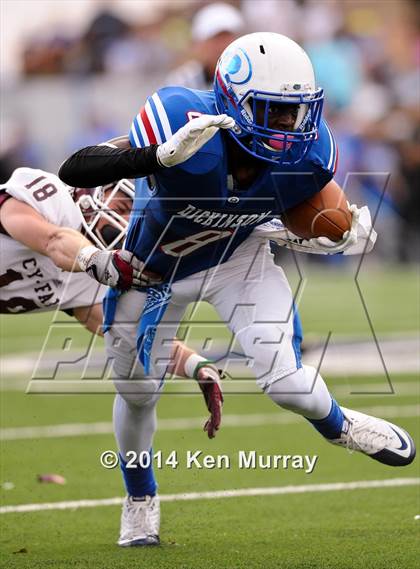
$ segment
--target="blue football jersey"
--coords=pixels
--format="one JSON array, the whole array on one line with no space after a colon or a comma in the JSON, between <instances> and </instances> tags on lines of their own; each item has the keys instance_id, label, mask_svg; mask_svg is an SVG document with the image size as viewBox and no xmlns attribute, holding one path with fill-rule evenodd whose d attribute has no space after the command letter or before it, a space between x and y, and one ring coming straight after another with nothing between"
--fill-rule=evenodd
<instances>
[{"instance_id":1,"label":"blue football jersey","mask_svg":"<svg viewBox=\"0 0 420 569\"><path fill-rule=\"evenodd\" d=\"M267 164L249 188L236 189L230 170L226 145L227 132L220 131L190 159L172 168L163 168L155 176L136 180L136 195L125 247L147 264L147 268L161 274L166 281L178 280L227 260L233 252L250 234L256 226L278 216L286 210L302 202L322 189L332 178L336 167L337 153L335 141L324 120L320 126L318 137L303 161L293 166ZM202 114L218 114L213 92L192 90L184 87L165 87L153 94L133 121L129 135L132 146L141 147L164 142L190 120Z\"/></svg>"}]
</instances>

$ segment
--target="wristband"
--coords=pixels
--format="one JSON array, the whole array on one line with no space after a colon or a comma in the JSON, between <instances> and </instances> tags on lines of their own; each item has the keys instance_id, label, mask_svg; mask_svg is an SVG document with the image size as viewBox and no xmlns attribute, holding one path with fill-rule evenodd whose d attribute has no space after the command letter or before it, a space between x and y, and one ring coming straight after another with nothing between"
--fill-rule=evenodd
<instances>
[{"instance_id":1,"label":"wristband","mask_svg":"<svg viewBox=\"0 0 420 569\"><path fill-rule=\"evenodd\" d=\"M197 364L197 365L194 371L194 380L195 378L198 382L198 375L199 371L203 368L207 368L213 370L219 376L221 376L223 370L219 370L211 361L206 360Z\"/></svg>"},{"instance_id":2,"label":"wristband","mask_svg":"<svg viewBox=\"0 0 420 569\"><path fill-rule=\"evenodd\" d=\"M195 378L195 375L198 371L197 367L199 364L206 363L204 364L210 363L203 357L195 353L194 353L189 356L185 362L184 367L184 372L186 376L191 378Z\"/></svg>"},{"instance_id":3,"label":"wristband","mask_svg":"<svg viewBox=\"0 0 420 569\"><path fill-rule=\"evenodd\" d=\"M84 247L79 251L79 253L77 257L77 261L81 270L86 271L88 267L89 262L94 254L99 251L99 249L93 245L89 245Z\"/></svg>"}]
</instances>

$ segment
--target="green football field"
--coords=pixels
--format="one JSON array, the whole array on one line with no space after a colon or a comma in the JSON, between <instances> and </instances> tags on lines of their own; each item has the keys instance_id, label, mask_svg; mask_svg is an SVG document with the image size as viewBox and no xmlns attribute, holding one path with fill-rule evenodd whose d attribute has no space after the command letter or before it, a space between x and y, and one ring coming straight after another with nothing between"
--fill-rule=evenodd
<instances>
[{"instance_id":1,"label":"green football field","mask_svg":"<svg viewBox=\"0 0 420 569\"><path fill-rule=\"evenodd\" d=\"M268 398L257 393L238 395L230 384L225 401L223 426L217 437L210 442L200 428L207 415L200 395L186 395L180 386L171 387L159 403L159 428L153 448L165 459L175 450L179 465L165 465L156 470L162 498L161 548L124 550L114 545L118 536L120 507L114 499L124 496L119 470L101 467L100 454L117 448L110 427L113 395L25 395L22 388L13 388L13 381L21 387L29 376L9 376L1 393L1 457L0 488L1 566L7 568L79 568L102 569L125 568L216 569L269 568L394 569L418 567L419 550L420 476L418 459L409 467L398 469L387 467L365 457L328 444L302 419L275 406ZM310 274L301 296L300 307L308 337L321 338L327 333L369 338L370 328L351 273L326 272ZM406 428L418 444L420 440L418 376L406 371L391 376L395 394L384 394L384 374L326 377L332 392L343 405L382 416ZM410 336L418 327L418 276L413 272L371 271L369 280L361 275L360 284L368 314L378 336ZM20 360L26 352L35 352L42 347L51 315L2 317L2 354ZM282 457L278 468L239 468L238 451L256 451L263 457L270 455L318 457L311 473ZM202 455L223 456L221 468L187 468L188 453L200 450ZM55 473L65 477L66 485L38 483L38 474ZM199 322L215 322L215 315L204 305L195 317ZM363 391L365 385L378 385L377 394L351 395L352 391ZM37 504L32 511L17 512L18 506ZM74 338L81 344L88 338L80 329ZM45 504L56 505L46 511Z\"/></svg>"}]
</instances>

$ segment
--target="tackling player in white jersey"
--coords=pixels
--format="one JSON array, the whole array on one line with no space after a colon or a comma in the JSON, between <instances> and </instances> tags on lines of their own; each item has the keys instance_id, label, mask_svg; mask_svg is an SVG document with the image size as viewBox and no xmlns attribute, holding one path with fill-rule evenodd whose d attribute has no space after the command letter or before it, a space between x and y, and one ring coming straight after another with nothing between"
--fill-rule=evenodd
<instances>
[{"instance_id":1,"label":"tackling player in white jersey","mask_svg":"<svg viewBox=\"0 0 420 569\"><path fill-rule=\"evenodd\" d=\"M42 311L59 309L70 312L90 330L96 332L101 323L102 318L100 304L106 291L106 286L94 282L85 272L72 272L76 255L67 263L67 259L73 247L77 248L91 243L78 232L83 227L84 219L81 210L73 200L68 188L52 173L29 168L18 168L0 190L1 210L0 208L1 232L0 240L2 252L0 268L0 312L14 314L32 311ZM57 243L66 235L65 257L61 259L57 258Z\"/></svg>"}]
</instances>

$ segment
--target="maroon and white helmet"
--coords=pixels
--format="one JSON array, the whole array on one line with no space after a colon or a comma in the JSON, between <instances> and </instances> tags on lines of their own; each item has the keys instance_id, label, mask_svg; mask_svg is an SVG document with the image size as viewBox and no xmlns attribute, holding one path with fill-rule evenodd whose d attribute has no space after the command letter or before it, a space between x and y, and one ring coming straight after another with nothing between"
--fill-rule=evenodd
<instances>
[{"instance_id":1,"label":"maroon and white helmet","mask_svg":"<svg viewBox=\"0 0 420 569\"><path fill-rule=\"evenodd\" d=\"M110 250L121 247L126 235L128 224L128 220L119 212L118 197L118 192L125 194L121 199L125 204L125 210L128 197L133 202L135 193L134 184L129 180L123 179L113 184L110 184L93 188L71 188L70 190L74 201L81 211L83 219L82 226L85 234L96 246L103 250Z\"/></svg>"}]
</instances>

